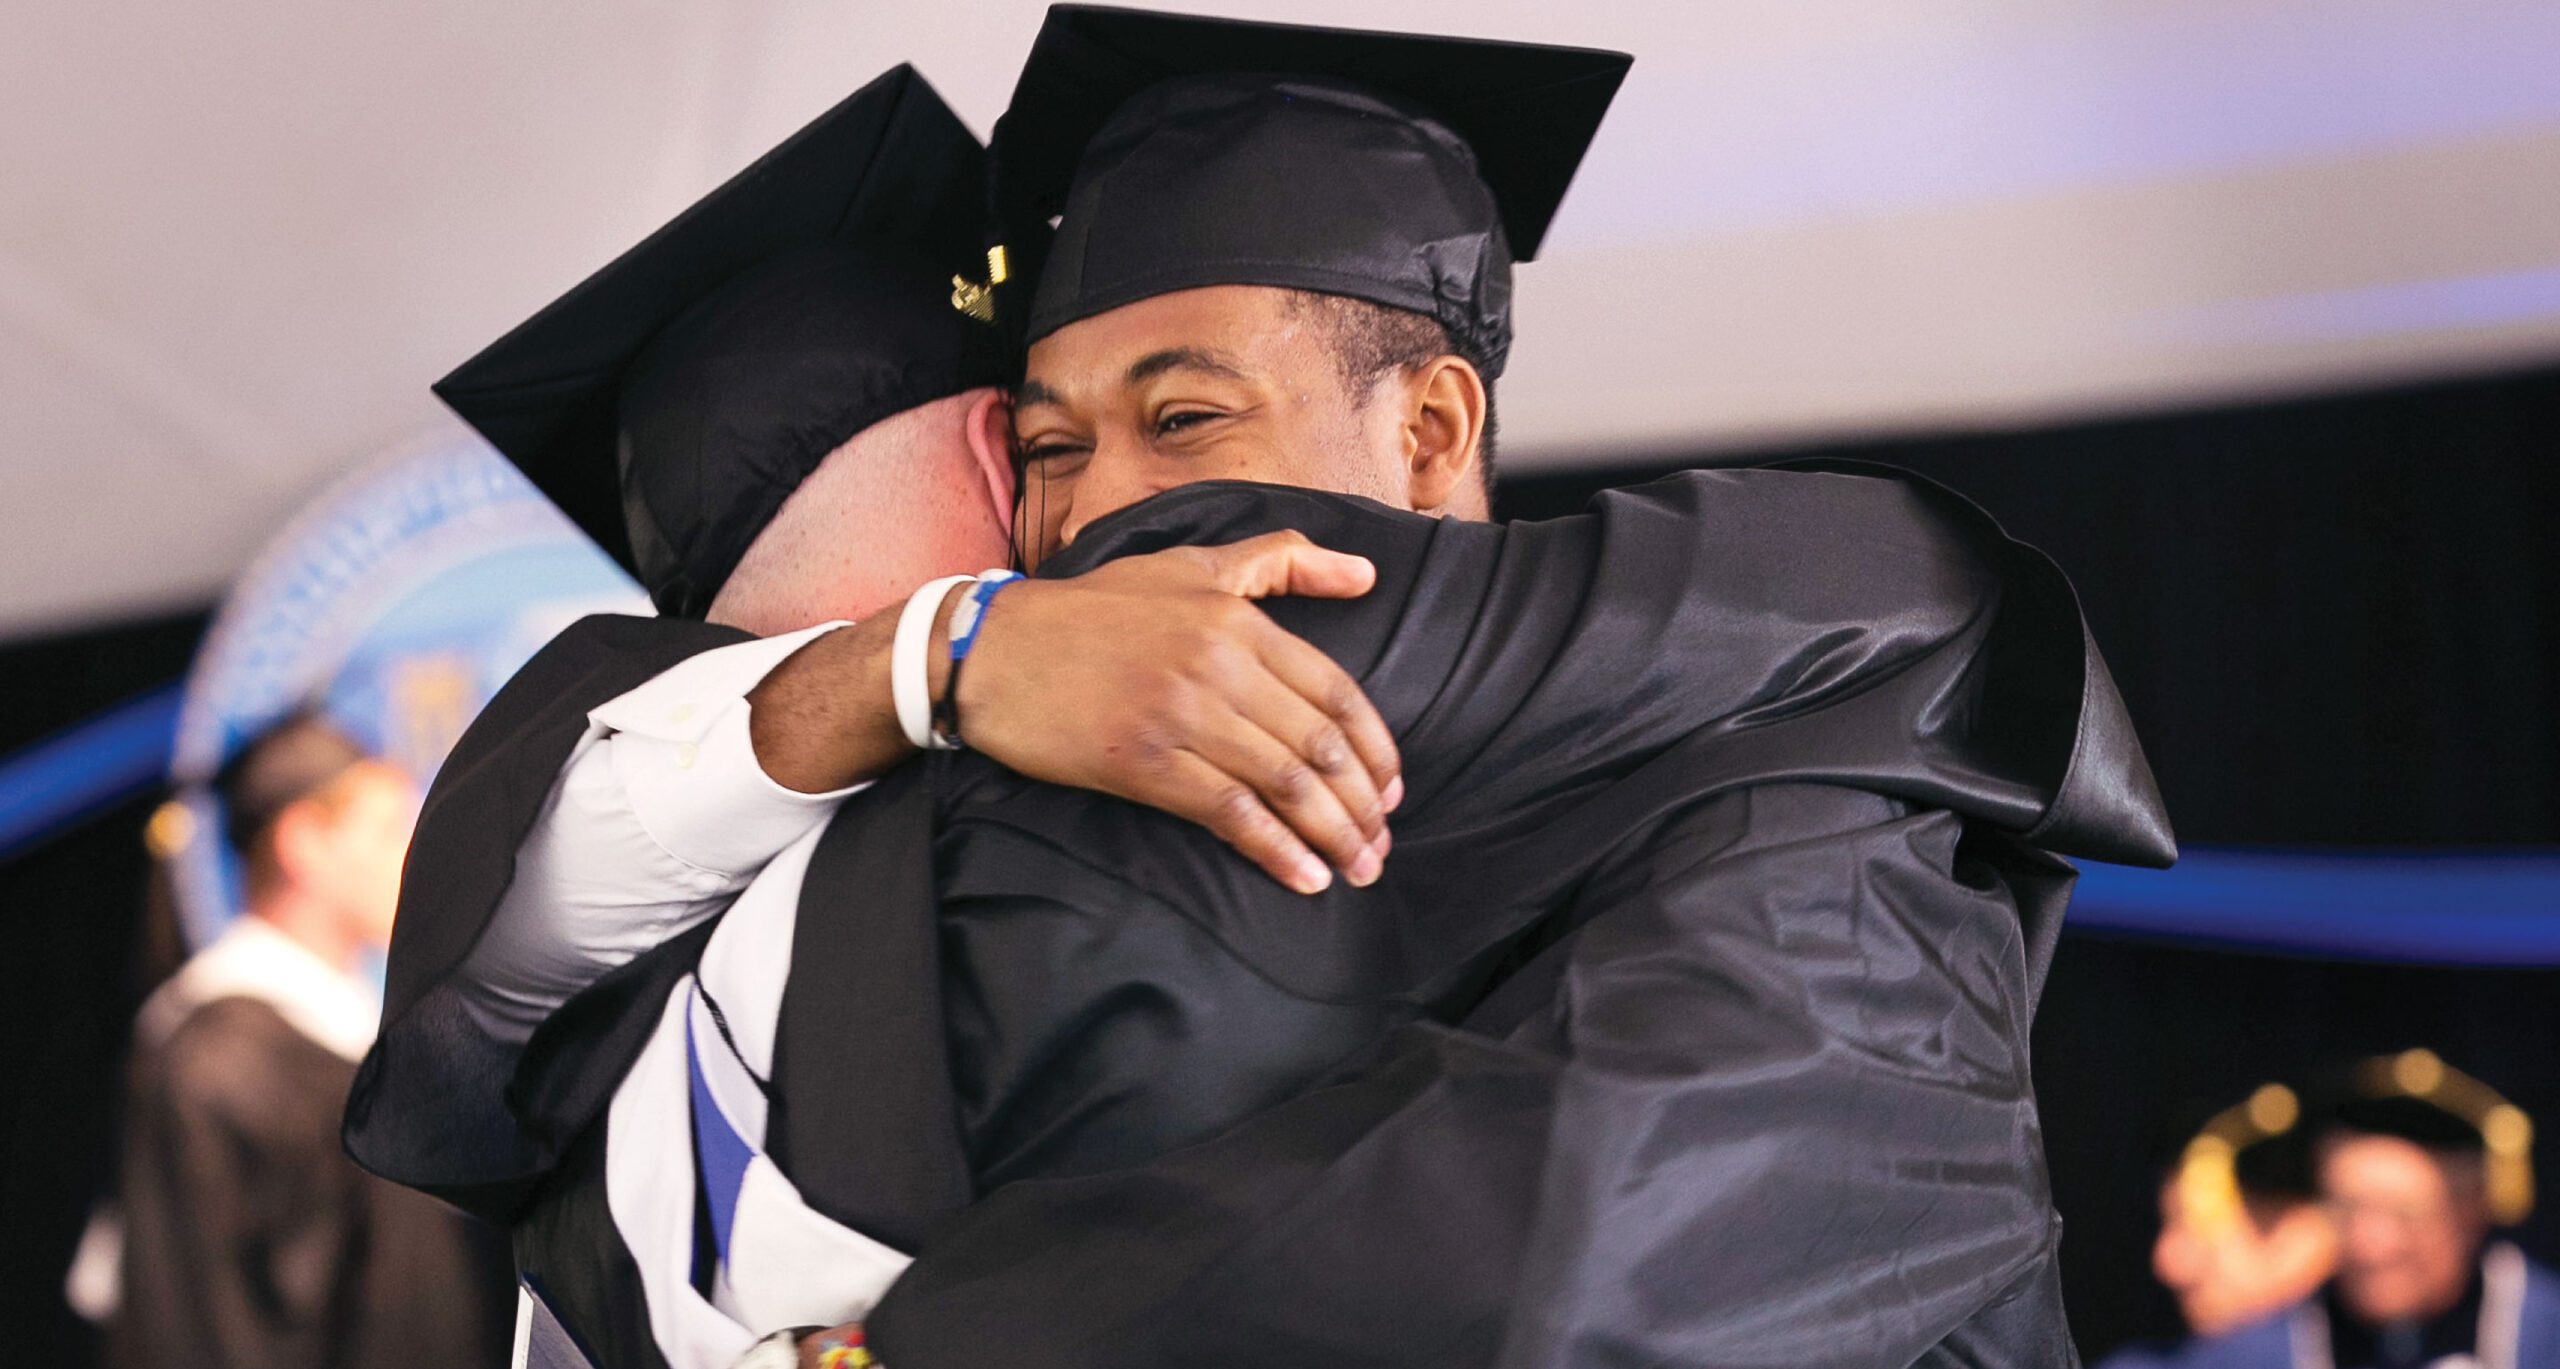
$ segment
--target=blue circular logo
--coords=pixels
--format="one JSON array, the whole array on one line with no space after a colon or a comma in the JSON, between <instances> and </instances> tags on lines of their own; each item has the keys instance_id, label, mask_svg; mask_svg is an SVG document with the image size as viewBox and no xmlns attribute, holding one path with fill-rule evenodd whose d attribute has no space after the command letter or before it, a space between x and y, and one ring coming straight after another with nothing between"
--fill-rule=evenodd
<instances>
[{"instance_id":1,"label":"blue circular logo","mask_svg":"<svg viewBox=\"0 0 2560 1369\"><path fill-rule=\"evenodd\" d=\"M403 766L424 786L482 704L552 635L589 612L651 612L639 588L500 456L475 440L455 437L395 452L350 476L309 506L253 562L217 613L187 677L172 756L179 826L196 835L167 843L181 918L198 946L225 927L240 907L235 861L222 840L219 806L206 784L239 746L298 709L313 707L367 748Z\"/></svg>"}]
</instances>

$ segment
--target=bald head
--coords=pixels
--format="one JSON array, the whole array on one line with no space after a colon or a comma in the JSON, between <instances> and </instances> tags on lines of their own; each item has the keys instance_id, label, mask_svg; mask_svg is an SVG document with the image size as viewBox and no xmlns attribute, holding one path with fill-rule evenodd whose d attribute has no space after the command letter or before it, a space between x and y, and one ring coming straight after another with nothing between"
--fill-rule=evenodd
<instances>
[{"instance_id":1,"label":"bald head","mask_svg":"<svg viewBox=\"0 0 2560 1369\"><path fill-rule=\"evenodd\" d=\"M893 607L917 586L934 578L1009 564L1013 494L1009 420L1000 390L982 387L911 408L871 425L832 452L792 494L748 549L710 607L709 620L772 636L834 619L861 619Z\"/></svg>"}]
</instances>

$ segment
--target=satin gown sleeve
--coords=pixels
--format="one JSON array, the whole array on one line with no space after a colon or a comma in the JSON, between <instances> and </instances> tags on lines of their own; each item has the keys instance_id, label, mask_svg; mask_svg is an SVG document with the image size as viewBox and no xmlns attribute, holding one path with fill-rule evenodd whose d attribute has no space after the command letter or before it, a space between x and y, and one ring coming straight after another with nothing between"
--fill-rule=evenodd
<instances>
[{"instance_id":1,"label":"satin gown sleeve","mask_svg":"<svg viewBox=\"0 0 2560 1369\"><path fill-rule=\"evenodd\" d=\"M695 656L754 640L742 632L697 622L598 615L573 624L524 666L475 719L432 782L411 844L388 962L382 1030L348 1097L342 1134L347 1153L374 1174L429 1192L481 1217L506 1222L559 1158L560 1138L530 1134L504 1097L526 1043L486 995L473 993L463 969L516 882L519 851L542 818L572 758L591 735L590 712Z\"/></svg>"},{"instance_id":2,"label":"satin gown sleeve","mask_svg":"<svg viewBox=\"0 0 2560 1369\"><path fill-rule=\"evenodd\" d=\"M859 785L814 795L788 790L765 774L751 744L749 693L781 662L839 623L711 649L590 710L588 728L518 849L515 875L476 945L451 980L477 1027L492 1039L521 1046L556 1008L612 969L679 935L727 906L782 850L821 826Z\"/></svg>"}]
</instances>

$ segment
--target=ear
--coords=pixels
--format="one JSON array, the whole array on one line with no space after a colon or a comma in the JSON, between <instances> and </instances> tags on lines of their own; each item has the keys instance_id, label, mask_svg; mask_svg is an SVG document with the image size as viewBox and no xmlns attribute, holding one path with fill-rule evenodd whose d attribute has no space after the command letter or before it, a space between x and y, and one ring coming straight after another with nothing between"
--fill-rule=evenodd
<instances>
[{"instance_id":1,"label":"ear","mask_svg":"<svg viewBox=\"0 0 2560 1369\"><path fill-rule=\"evenodd\" d=\"M1003 391L989 386L977 392L964 414L964 435L985 484L992 509L1008 542L1012 539L1016 499L1016 477L1014 468L1010 405Z\"/></svg>"},{"instance_id":2,"label":"ear","mask_svg":"<svg viewBox=\"0 0 2560 1369\"><path fill-rule=\"evenodd\" d=\"M1486 385L1474 365L1456 355L1444 355L1430 362L1412 380L1405 438L1411 506L1417 511L1484 515L1480 469L1488 402Z\"/></svg>"}]
</instances>

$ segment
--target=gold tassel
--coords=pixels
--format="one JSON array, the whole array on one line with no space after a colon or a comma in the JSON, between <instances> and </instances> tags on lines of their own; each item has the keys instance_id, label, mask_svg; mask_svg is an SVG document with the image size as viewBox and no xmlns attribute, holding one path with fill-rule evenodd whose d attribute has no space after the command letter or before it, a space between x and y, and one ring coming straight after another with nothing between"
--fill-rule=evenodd
<instances>
[{"instance_id":1,"label":"gold tassel","mask_svg":"<svg viewBox=\"0 0 2560 1369\"><path fill-rule=\"evenodd\" d=\"M988 280L984 283L972 282L962 276L953 276L951 303L956 310L982 323L992 324L996 321L995 290L1009 279L1009 266L1005 247L1000 244L987 249Z\"/></svg>"}]
</instances>

